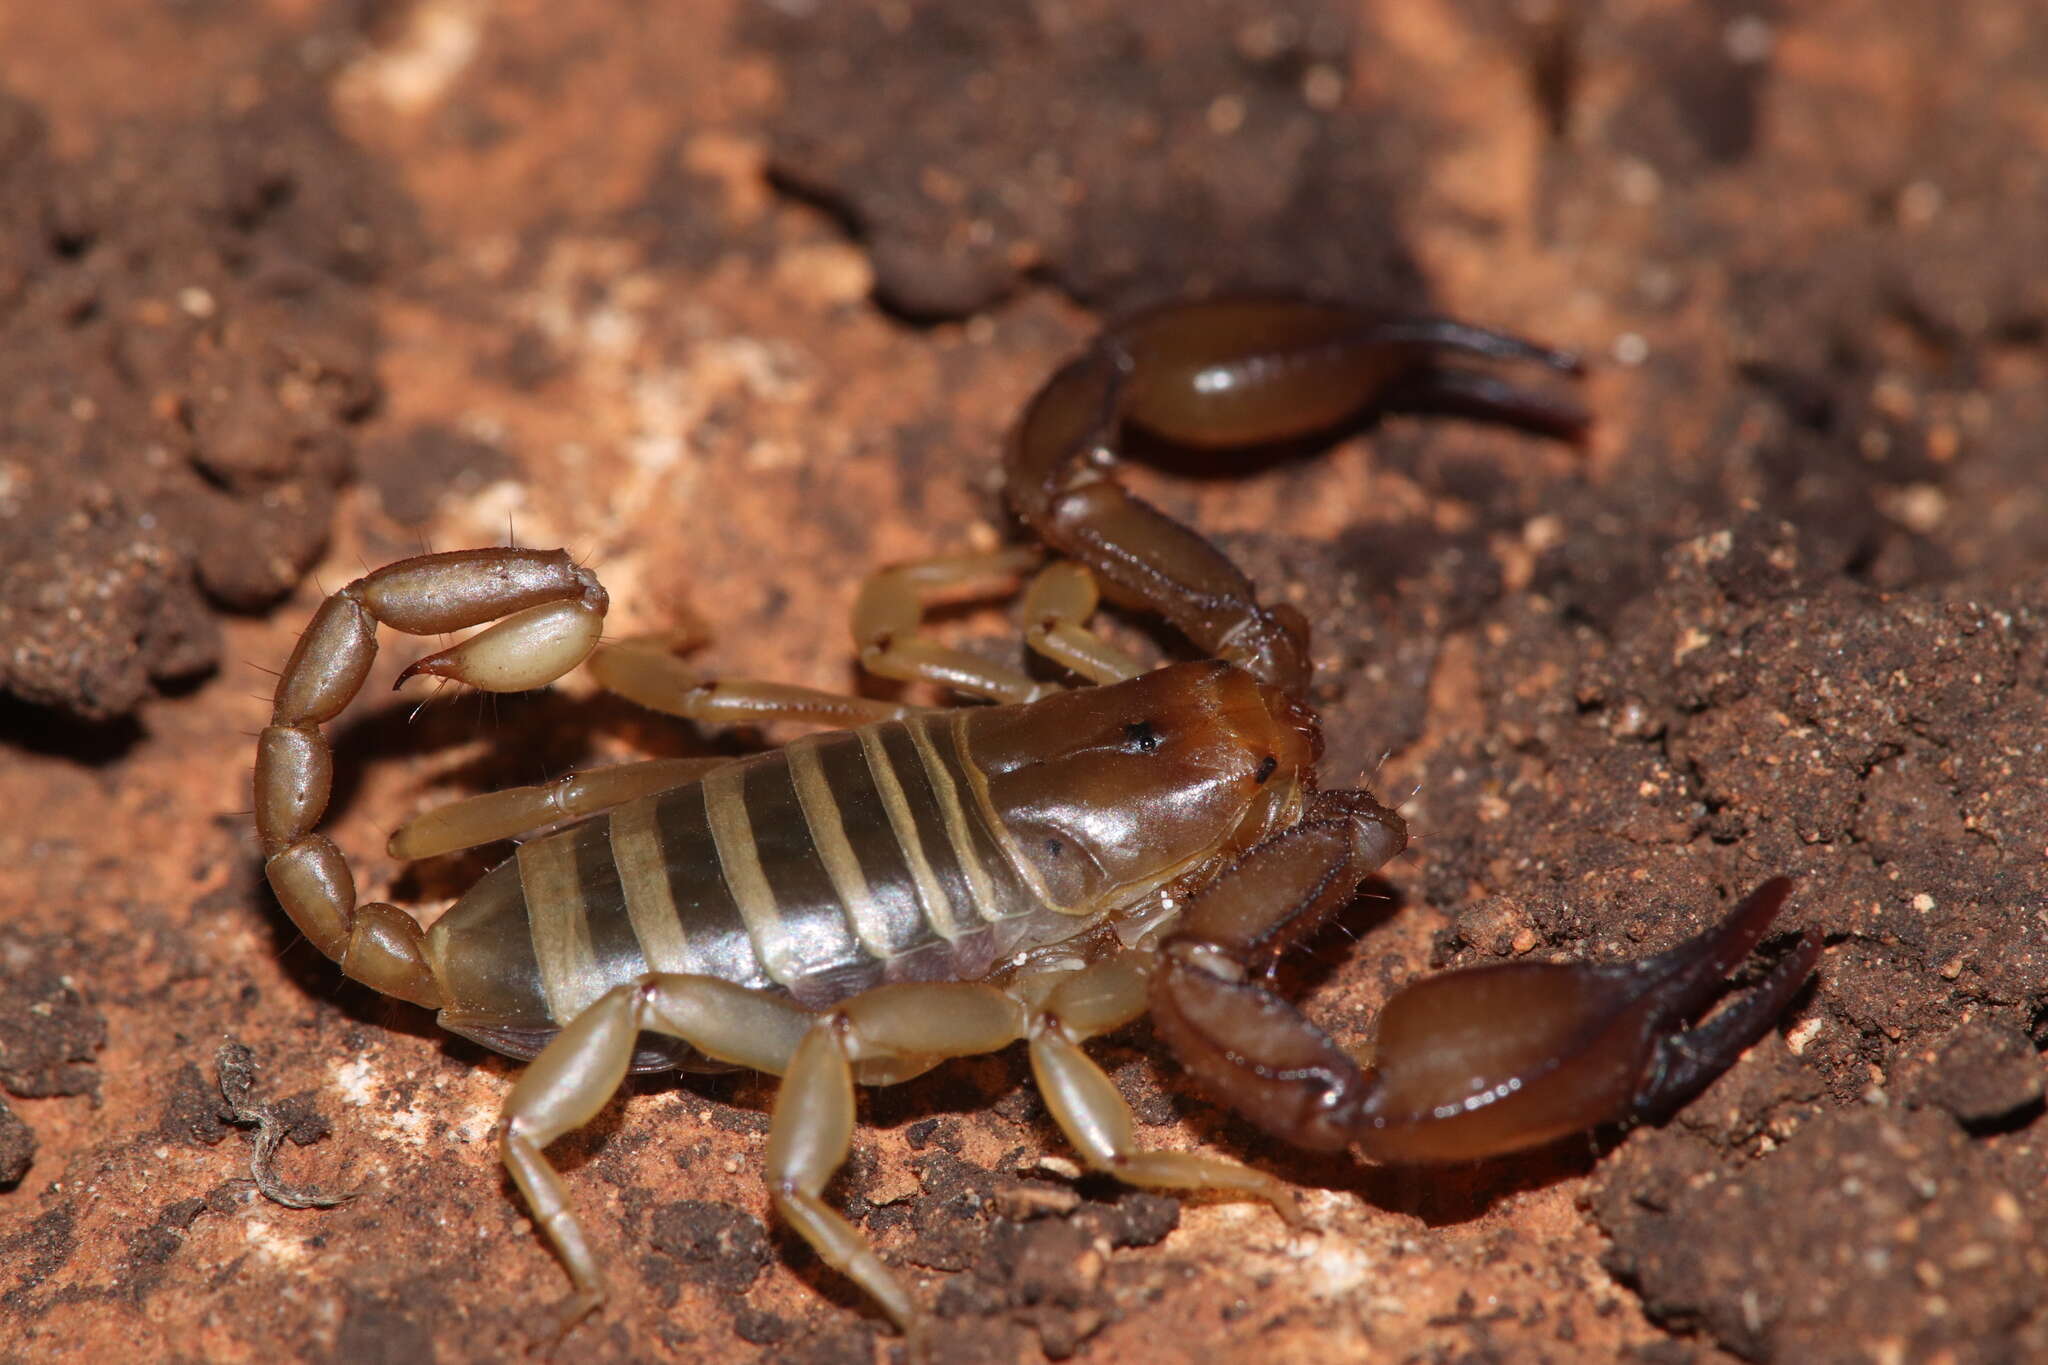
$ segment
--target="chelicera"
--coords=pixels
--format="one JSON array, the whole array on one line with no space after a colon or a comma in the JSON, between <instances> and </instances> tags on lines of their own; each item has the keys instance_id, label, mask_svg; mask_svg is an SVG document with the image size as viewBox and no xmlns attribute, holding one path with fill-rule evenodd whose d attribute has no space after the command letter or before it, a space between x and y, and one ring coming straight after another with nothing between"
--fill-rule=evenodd
<instances>
[{"instance_id":1,"label":"chelicera","mask_svg":"<svg viewBox=\"0 0 2048 1365\"><path fill-rule=\"evenodd\" d=\"M1345 904L1408 840L1403 819L1365 790L1320 787L1306 620L1289 605L1264 606L1244 573L1204 539L1127 492L1111 472L1119 436L1136 427L1175 445L1237 448L1306 436L1371 405L1413 400L1565 436L1582 429L1581 410L1458 358L1575 368L1570 357L1446 319L1391 319L1328 303L1260 299L1171 305L1108 331L1051 378L1026 408L1007 455L1010 502L1055 558L1020 548L927 561L875 573L858 594L853 628L863 666L887 678L926 681L993 705L930 709L760 682L700 679L656 640L599 643L608 597L594 576L561 551L486 549L417 556L374 571L325 599L282 673L255 766L256 815L270 883L296 926L355 980L437 1011L443 1027L531 1063L504 1103L502 1157L571 1280L565 1327L603 1302L603 1268L544 1149L597 1114L632 1070L752 1068L781 1076L765 1163L773 1205L796 1231L915 1337L925 1311L860 1233L821 1197L851 1140L854 1084L883 1085L1023 1040L1049 1111L1087 1164L1138 1186L1244 1193L1296 1219L1294 1194L1276 1178L1219 1155L1139 1147L1129 1109L1083 1043L1144 1013L1199 1087L1284 1142L1406 1163L1482 1158L1675 1107L1768 1029L1812 969L1819 944L1807 935L1748 990L1699 1023L1779 912L1789 884L1770 881L1704 935L1648 960L1615 964L1514 963L1446 973L1406 986L1382 1010L1370 1065L1341 1048L1267 986L1277 955ZM458 802L418 817L391 837L393 856L415 859L539 830L427 929L394 905L358 902L340 851L315 829L328 803L333 754L320 728L357 694L371 666L378 624L416 635L489 627L405 669L497 692L540 688L587 660L601 684L655 710L700 722L802 721L828 728L762 755L632 763ZM1077 687L948 648L919 629L926 601L972 582L1024 578L1025 641ZM1149 669L1090 625L1100 596L1162 616L1208 658Z\"/></svg>"}]
</instances>

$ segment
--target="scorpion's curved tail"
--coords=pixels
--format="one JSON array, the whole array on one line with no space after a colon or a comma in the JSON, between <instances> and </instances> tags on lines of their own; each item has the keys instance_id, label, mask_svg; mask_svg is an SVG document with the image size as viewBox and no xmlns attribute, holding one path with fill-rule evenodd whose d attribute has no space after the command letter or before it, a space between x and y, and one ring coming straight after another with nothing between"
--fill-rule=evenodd
<instances>
[{"instance_id":1,"label":"scorpion's curved tail","mask_svg":"<svg viewBox=\"0 0 2048 1365\"><path fill-rule=\"evenodd\" d=\"M416 556L358 578L327 598L306 628L276 685L271 723L260 733L254 775L255 815L268 881L294 925L349 976L381 992L430 1007L443 1004L443 992L426 956L422 929L403 909L381 902L359 904L347 862L332 840L314 832L330 801L334 754L320 726L338 715L359 692L374 660L379 623L416 636L456 631L496 621L488 630L410 665L398 681L417 674L446 677L486 691L515 692L541 687L575 668L598 644L609 599L600 583L565 552L496 548Z\"/></svg>"}]
</instances>

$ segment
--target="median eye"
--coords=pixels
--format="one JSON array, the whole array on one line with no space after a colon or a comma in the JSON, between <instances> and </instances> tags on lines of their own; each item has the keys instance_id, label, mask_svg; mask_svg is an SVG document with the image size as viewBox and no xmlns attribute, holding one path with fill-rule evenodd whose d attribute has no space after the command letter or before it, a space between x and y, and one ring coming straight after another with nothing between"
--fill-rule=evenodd
<instances>
[{"instance_id":1,"label":"median eye","mask_svg":"<svg viewBox=\"0 0 2048 1365\"><path fill-rule=\"evenodd\" d=\"M1138 721L1127 724L1124 728L1125 747L1132 752L1149 754L1159 750L1163 741L1150 721Z\"/></svg>"}]
</instances>

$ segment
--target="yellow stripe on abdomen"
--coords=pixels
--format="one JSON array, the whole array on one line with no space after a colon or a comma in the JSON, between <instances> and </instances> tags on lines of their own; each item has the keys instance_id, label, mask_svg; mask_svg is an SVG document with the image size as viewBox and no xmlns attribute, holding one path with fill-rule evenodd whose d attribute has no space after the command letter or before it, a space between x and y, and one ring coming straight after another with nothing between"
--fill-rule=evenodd
<instances>
[{"instance_id":1,"label":"yellow stripe on abdomen","mask_svg":"<svg viewBox=\"0 0 2048 1365\"><path fill-rule=\"evenodd\" d=\"M656 798L648 797L628 802L609 813L611 844L632 929L650 968L665 972L686 972L696 969L671 885L657 815Z\"/></svg>"},{"instance_id":2,"label":"yellow stripe on abdomen","mask_svg":"<svg viewBox=\"0 0 2048 1365\"><path fill-rule=\"evenodd\" d=\"M862 727L857 734L896 841L908 865L919 902L927 922L943 938L950 942L958 939L961 933L951 900L940 883L926 855L906 793L883 744L878 727Z\"/></svg>"},{"instance_id":3,"label":"yellow stripe on abdomen","mask_svg":"<svg viewBox=\"0 0 2048 1365\"><path fill-rule=\"evenodd\" d=\"M607 985L600 974L590 933L588 912L577 853L577 841L587 830L578 828L521 844L516 856L534 954L550 1012L557 1022L567 1023L602 994Z\"/></svg>"},{"instance_id":4,"label":"yellow stripe on abdomen","mask_svg":"<svg viewBox=\"0 0 2048 1365\"><path fill-rule=\"evenodd\" d=\"M709 826L715 843L720 870L756 952L771 979L786 986L798 980L805 970L798 949L778 909L776 899L763 868L744 797L745 764L708 774L702 784Z\"/></svg>"}]
</instances>

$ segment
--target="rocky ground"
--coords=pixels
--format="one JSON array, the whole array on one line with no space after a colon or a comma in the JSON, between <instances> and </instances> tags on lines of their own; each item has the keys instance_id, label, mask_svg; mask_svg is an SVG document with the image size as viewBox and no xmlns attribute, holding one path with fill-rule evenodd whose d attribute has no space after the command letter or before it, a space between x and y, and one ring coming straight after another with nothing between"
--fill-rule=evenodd
<instances>
[{"instance_id":1,"label":"rocky ground","mask_svg":"<svg viewBox=\"0 0 2048 1365\"><path fill-rule=\"evenodd\" d=\"M0 1359L501 1360L541 1347L562 1279L502 1178L488 1135L513 1068L342 981L295 937L263 887L246 815L248 756L269 680L323 590L424 545L567 544L604 575L621 632L706 622L719 671L852 688L844 620L858 575L881 562L1006 539L996 452L1017 407L1105 316L1191 289L1304 288L1454 314L1584 350L1594 430L1582 449L1427 415L1395 414L1244 469L1134 465L1129 480L1221 541L1315 623L1333 782L1366 773L1410 813L1419 849L1286 972L1318 1019L1356 1038L1390 990L1430 969L1520 956L1631 957L1672 944L1774 873L1800 879L1788 922L1827 941L1816 983L1775 1032L1671 1123L1469 1168L1391 1171L1279 1151L1188 1089L1141 1024L1098 1045L1155 1144L1232 1152L1302 1186L1310 1228L1293 1234L1262 1208L1079 1182L1013 1053L871 1094L838 1197L947 1320L939 1360L1996 1361L2047 1358L2048 732L2048 276L2048 22L2030 0L1921 5L1387 3L547 4L534 0L121 0L0 8L0 912ZM896 1349L874 1312L769 1218L758 1170L771 1090L747 1078L646 1080L558 1151L613 1276L613 1303L562 1348L584 1359L871 1361ZM529 699L389 697L398 648L333 733L344 765L333 825L368 891L432 912L485 860L391 867L381 833L430 802L620 757L761 743L669 725L571 684ZM336 1208L287 1209L248 1179L262 1130L288 1183L357 1194ZM948 621L977 647L1012 648L997 614Z\"/></svg>"}]
</instances>

